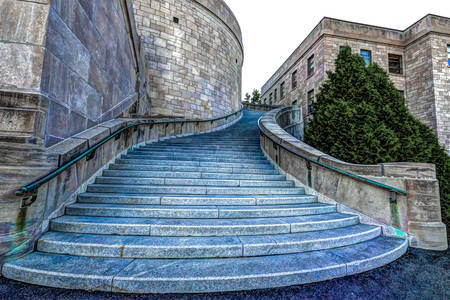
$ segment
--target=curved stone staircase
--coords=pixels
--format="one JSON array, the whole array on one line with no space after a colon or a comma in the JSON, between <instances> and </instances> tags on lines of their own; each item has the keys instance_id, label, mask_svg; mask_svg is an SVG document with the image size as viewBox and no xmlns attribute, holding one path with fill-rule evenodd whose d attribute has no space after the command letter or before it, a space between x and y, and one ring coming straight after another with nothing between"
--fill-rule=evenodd
<instances>
[{"instance_id":1,"label":"curved stone staircase","mask_svg":"<svg viewBox=\"0 0 450 300\"><path fill-rule=\"evenodd\" d=\"M52 220L50 230L38 242L36 252L4 265L2 273L7 278L40 285L74 289L98 290L131 293L192 293L257 289L309 283L358 273L384 265L404 254L407 248L407 240L382 237L380 227L360 224L358 216L338 213L334 205L320 203L277 172L264 157L259 147L259 135L256 122L261 113L247 110L242 120L228 129L209 134L174 139L147 145L130 151L112 165L88 187L87 192L79 195L78 202L67 207L65 216Z\"/></svg>"}]
</instances>

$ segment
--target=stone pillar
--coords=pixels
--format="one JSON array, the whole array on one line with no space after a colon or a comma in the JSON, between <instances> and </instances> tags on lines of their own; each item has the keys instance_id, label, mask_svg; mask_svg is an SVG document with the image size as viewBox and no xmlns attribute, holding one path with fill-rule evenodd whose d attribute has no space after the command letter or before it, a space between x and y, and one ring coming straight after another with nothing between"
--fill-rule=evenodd
<instances>
[{"instance_id":1,"label":"stone pillar","mask_svg":"<svg viewBox=\"0 0 450 300\"><path fill-rule=\"evenodd\" d=\"M47 23L50 6L49 0L22 1L18 0L2 0L0 4L0 56L1 60L0 67L0 141L42 144L44 135L44 130L48 101L40 96L41 77L45 52Z\"/></svg>"}]
</instances>

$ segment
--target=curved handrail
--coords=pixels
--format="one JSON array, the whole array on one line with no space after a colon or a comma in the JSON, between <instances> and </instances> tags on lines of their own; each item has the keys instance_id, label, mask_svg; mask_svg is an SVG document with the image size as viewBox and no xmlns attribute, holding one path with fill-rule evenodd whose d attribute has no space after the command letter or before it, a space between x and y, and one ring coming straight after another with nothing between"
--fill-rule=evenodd
<instances>
[{"instance_id":1,"label":"curved handrail","mask_svg":"<svg viewBox=\"0 0 450 300\"><path fill-rule=\"evenodd\" d=\"M403 190L366 178L340 169L318 161L314 160L287 147L278 142L264 132L261 124L262 116L258 121L258 126L261 133L263 135L269 139L275 144L287 151L305 160L309 163L311 163L328 169L341 174L352 178L359 181L364 182L388 191L392 193L391 201L396 201L396 195L399 194L407 196L407 192Z\"/></svg>"},{"instance_id":2,"label":"curved handrail","mask_svg":"<svg viewBox=\"0 0 450 300\"><path fill-rule=\"evenodd\" d=\"M153 121L137 123L130 124L120 129L115 132L94 145L80 155L61 166L50 172L46 175L19 189L15 191L15 196L23 196L37 190L39 187L48 182L60 174L65 170L82 159L90 154L113 138L119 135L126 130L130 128L146 125L170 124L189 123L204 123L218 121L223 119L227 119L232 116L242 113L243 109L240 110L222 117L210 119L200 120L183 120L161 121Z\"/></svg>"}]
</instances>

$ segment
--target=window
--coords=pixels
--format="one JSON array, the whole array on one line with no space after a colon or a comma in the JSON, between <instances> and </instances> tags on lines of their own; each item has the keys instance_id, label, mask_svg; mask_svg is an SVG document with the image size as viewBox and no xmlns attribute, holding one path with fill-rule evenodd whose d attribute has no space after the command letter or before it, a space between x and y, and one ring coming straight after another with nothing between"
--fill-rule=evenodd
<instances>
[{"instance_id":1,"label":"window","mask_svg":"<svg viewBox=\"0 0 450 300\"><path fill-rule=\"evenodd\" d=\"M314 95L314 90L310 90L307 94L308 110L309 113L312 113L313 111Z\"/></svg>"},{"instance_id":2,"label":"window","mask_svg":"<svg viewBox=\"0 0 450 300\"><path fill-rule=\"evenodd\" d=\"M276 88L274 91L274 100L276 103L277 99L277 95L278 93Z\"/></svg>"},{"instance_id":3,"label":"window","mask_svg":"<svg viewBox=\"0 0 450 300\"><path fill-rule=\"evenodd\" d=\"M272 103L273 95L274 94L270 93L269 98L269 103L271 106Z\"/></svg>"},{"instance_id":4,"label":"window","mask_svg":"<svg viewBox=\"0 0 450 300\"><path fill-rule=\"evenodd\" d=\"M280 98L283 99L285 95L285 82L282 82L280 86Z\"/></svg>"},{"instance_id":5,"label":"window","mask_svg":"<svg viewBox=\"0 0 450 300\"><path fill-rule=\"evenodd\" d=\"M292 89L294 90L297 86L297 70L293 72L292 75Z\"/></svg>"},{"instance_id":6,"label":"window","mask_svg":"<svg viewBox=\"0 0 450 300\"><path fill-rule=\"evenodd\" d=\"M371 62L372 59L371 55L371 51L369 50L360 50L360 55L364 60L366 64L367 67Z\"/></svg>"},{"instance_id":7,"label":"window","mask_svg":"<svg viewBox=\"0 0 450 300\"><path fill-rule=\"evenodd\" d=\"M312 56L308 58L307 73L308 77L314 74L314 55L312 55Z\"/></svg>"},{"instance_id":8,"label":"window","mask_svg":"<svg viewBox=\"0 0 450 300\"><path fill-rule=\"evenodd\" d=\"M398 90L398 91L403 97L404 99L405 95L405 94L403 90Z\"/></svg>"},{"instance_id":9,"label":"window","mask_svg":"<svg viewBox=\"0 0 450 300\"><path fill-rule=\"evenodd\" d=\"M448 45L447 46L448 60L448 66L450 66L450 44Z\"/></svg>"},{"instance_id":10,"label":"window","mask_svg":"<svg viewBox=\"0 0 450 300\"><path fill-rule=\"evenodd\" d=\"M173 22L177 24L179 23L179 18L177 17L173 17Z\"/></svg>"},{"instance_id":11,"label":"window","mask_svg":"<svg viewBox=\"0 0 450 300\"><path fill-rule=\"evenodd\" d=\"M292 102L292 107L297 108L298 108L298 101L296 100Z\"/></svg>"},{"instance_id":12,"label":"window","mask_svg":"<svg viewBox=\"0 0 450 300\"><path fill-rule=\"evenodd\" d=\"M400 55L392 54L388 54L388 58L389 70L390 73L399 74L403 74L403 67L402 56Z\"/></svg>"}]
</instances>

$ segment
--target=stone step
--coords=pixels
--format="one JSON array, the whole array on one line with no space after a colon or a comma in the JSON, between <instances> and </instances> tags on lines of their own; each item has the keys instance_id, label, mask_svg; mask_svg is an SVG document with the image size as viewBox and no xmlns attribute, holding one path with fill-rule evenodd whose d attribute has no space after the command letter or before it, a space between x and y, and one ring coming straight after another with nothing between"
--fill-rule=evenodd
<instances>
[{"instance_id":1,"label":"stone step","mask_svg":"<svg viewBox=\"0 0 450 300\"><path fill-rule=\"evenodd\" d=\"M242 151L220 150L204 150L198 151L194 149L190 149L168 148L165 147L161 148L145 148L141 147L139 148L135 148L128 153L145 153L143 154L152 153L170 153L182 155L188 153L201 153L211 155L221 155L233 157L240 156L264 156L260 150L256 151Z\"/></svg>"},{"instance_id":2,"label":"stone step","mask_svg":"<svg viewBox=\"0 0 450 300\"><path fill-rule=\"evenodd\" d=\"M107 204L76 203L66 207L66 215L83 216L108 217L143 218L201 219L204 218L212 219L217 218L223 219L234 218L255 218L278 217L284 217L323 214L336 212L336 206L334 205L320 203L293 205L263 206L194 206L140 205Z\"/></svg>"},{"instance_id":3,"label":"stone step","mask_svg":"<svg viewBox=\"0 0 450 300\"><path fill-rule=\"evenodd\" d=\"M119 158L121 159L116 159L115 163L118 164L148 165L160 165L183 166L210 167L227 168L240 168L263 169L273 169L273 166L268 163L270 162L252 163L248 163L216 162L211 162L191 161L169 160L159 160L143 159L139 159Z\"/></svg>"},{"instance_id":4,"label":"stone step","mask_svg":"<svg viewBox=\"0 0 450 300\"><path fill-rule=\"evenodd\" d=\"M286 180L286 175L271 175L249 174L240 174L218 173L187 172L179 172L157 171L143 171L121 170L103 170L103 176L108 177L119 177L124 178L128 177L141 178L190 178L192 179L197 178L208 179L237 180L260 180L279 181Z\"/></svg>"},{"instance_id":5,"label":"stone step","mask_svg":"<svg viewBox=\"0 0 450 300\"><path fill-rule=\"evenodd\" d=\"M181 147L171 146L172 147L166 146L155 145L153 146L142 146L133 150L156 152L196 152L201 151L199 152L205 151L205 153L219 154L227 154L234 155L247 154L251 155L252 154L261 155L262 153L261 149L256 147L252 149L236 149L224 148L212 146L205 146L202 148L196 147L190 146L192 147L186 146Z\"/></svg>"},{"instance_id":6,"label":"stone step","mask_svg":"<svg viewBox=\"0 0 450 300\"><path fill-rule=\"evenodd\" d=\"M131 154L121 155L121 159L146 160L155 160L155 159L164 161L168 160L183 161L218 162L231 163L248 163L252 164L267 163L269 162L264 158L237 158L239 157L231 158L219 156L203 155L190 155L188 154L176 156L168 154L169 155L160 154L162 155L143 155Z\"/></svg>"},{"instance_id":7,"label":"stone step","mask_svg":"<svg viewBox=\"0 0 450 300\"><path fill-rule=\"evenodd\" d=\"M94 217L84 216L62 216L51 221L51 230L65 232L94 234L115 235L169 236L175 237L198 236L232 236L255 235L281 234L323 230L338 228L354 225L359 223L359 216L337 213L324 214L306 216L275 218L233 219L171 219L137 218Z\"/></svg>"},{"instance_id":8,"label":"stone step","mask_svg":"<svg viewBox=\"0 0 450 300\"><path fill-rule=\"evenodd\" d=\"M198 195L200 194L207 195L205 194L218 195L250 195L297 194L304 194L304 188L288 188L266 187L261 188L255 187L240 187L194 186L150 186L128 185L98 184L90 184L87 189L88 192L113 193L129 193L164 194L168 195L173 194L194 194Z\"/></svg>"},{"instance_id":9,"label":"stone step","mask_svg":"<svg viewBox=\"0 0 450 300\"><path fill-rule=\"evenodd\" d=\"M122 293L197 293L251 290L309 283L356 274L385 265L397 259L406 252L408 245L406 240L384 237L378 237L371 240L348 246L302 253L253 257L200 259L141 259L86 257L35 252L27 256L5 264L2 270L3 276L10 279L27 283L62 288L74 288L92 291L110 291Z\"/></svg>"},{"instance_id":10,"label":"stone step","mask_svg":"<svg viewBox=\"0 0 450 300\"><path fill-rule=\"evenodd\" d=\"M226 187L224 186L237 187L294 187L294 183L291 181L284 181L276 180L278 181L260 180L233 180L211 179L173 178L157 178L125 177L105 177L101 176L96 178L95 183L98 184L130 185L165 185L170 186L174 185L179 186L202 186L206 187L211 186Z\"/></svg>"},{"instance_id":11,"label":"stone step","mask_svg":"<svg viewBox=\"0 0 450 300\"><path fill-rule=\"evenodd\" d=\"M82 193L78 195L78 202L83 203L123 204L148 205L172 205L176 206L193 205L219 205L223 206L254 205L292 205L309 203L313 203L317 202L317 197L308 195L278 195L256 196L212 195L186 195L172 196L160 195L138 194L123 194L101 193Z\"/></svg>"},{"instance_id":12,"label":"stone step","mask_svg":"<svg viewBox=\"0 0 450 300\"><path fill-rule=\"evenodd\" d=\"M224 159L236 161L264 161L268 160L261 154L255 155L244 154L236 155L210 154L211 153L202 153L202 151L196 152L147 152L139 151L135 150L128 153L124 156L132 158L132 157L136 158L151 159L157 158L162 160L175 158L178 160L196 160L207 159L211 161L216 161L219 159Z\"/></svg>"},{"instance_id":13,"label":"stone step","mask_svg":"<svg viewBox=\"0 0 450 300\"><path fill-rule=\"evenodd\" d=\"M150 145L140 147L139 149L143 148L150 149L159 149L162 147L166 149L175 149L198 150L218 150L235 151L239 151L239 152L243 151L245 152L250 151L254 152L257 151L261 152L261 150L260 146L250 146L242 145L238 146L234 145L223 146L219 145L199 145L201 144L195 145L190 145L186 144L186 145L181 144L177 145L175 144L169 145L165 145L151 146L151 144L148 144Z\"/></svg>"},{"instance_id":14,"label":"stone step","mask_svg":"<svg viewBox=\"0 0 450 300\"><path fill-rule=\"evenodd\" d=\"M165 165L151 165L127 164L111 164L108 169L115 170L123 170L146 171L160 171L183 172L198 172L217 173L240 174L261 174L266 175L279 174L279 172L272 168L260 169L233 167L220 168L218 167L201 167L187 166Z\"/></svg>"},{"instance_id":15,"label":"stone step","mask_svg":"<svg viewBox=\"0 0 450 300\"><path fill-rule=\"evenodd\" d=\"M42 252L80 256L101 257L158 259L207 258L257 256L298 253L340 247L363 242L376 238L381 235L381 227L359 224L352 226L315 232L308 232L276 235L229 237L188 237L184 238L172 237L115 236L54 232L47 232L39 241L37 250Z\"/></svg>"}]
</instances>

